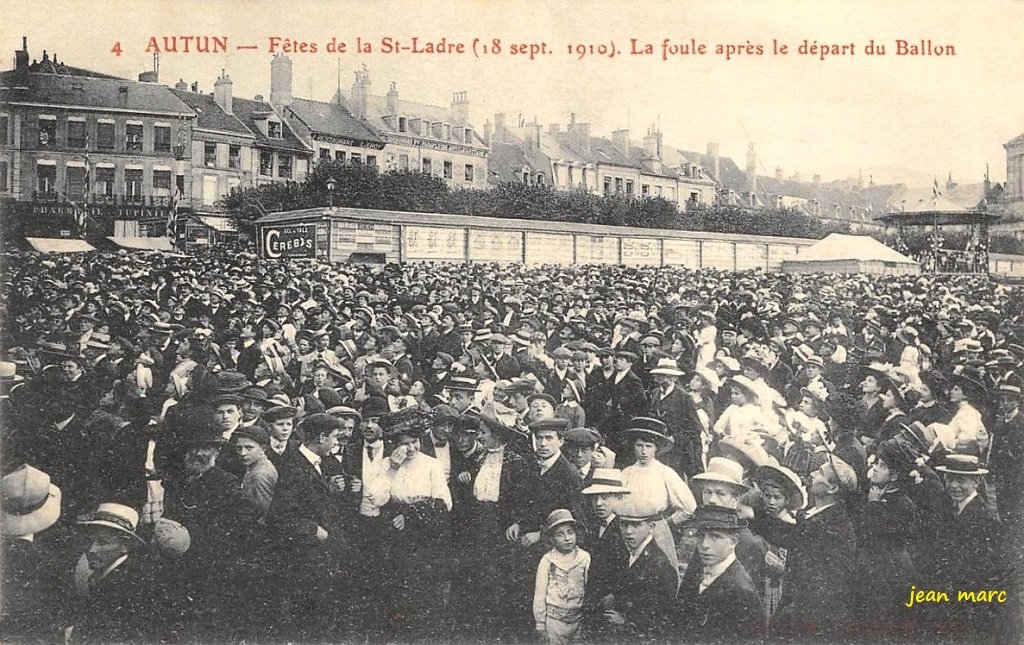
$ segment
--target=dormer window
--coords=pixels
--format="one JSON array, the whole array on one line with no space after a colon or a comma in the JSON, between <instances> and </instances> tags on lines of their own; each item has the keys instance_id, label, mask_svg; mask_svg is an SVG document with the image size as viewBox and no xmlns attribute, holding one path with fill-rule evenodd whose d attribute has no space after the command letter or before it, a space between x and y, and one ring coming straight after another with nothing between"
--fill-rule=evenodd
<instances>
[{"instance_id":1,"label":"dormer window","mask_svg":"<svg viewBox=\"0 0 1024 645\"><path fill-rule=\"evenodd\" d=\"M282 124L277 121L268 121L268 138L275 139L283 139L282 128Z\"/></svg>"},{"instance_id":2,"label":"dormer window","mask_svg":"<svg viewBox=\"0 0 1024 645\"><path fill-rule=\"evenodd\" d=\"M467 144L473 144L473 133L472 128L466 127L464 131L464 142Z\"/></svg>"},{"instance_id":3,"label":"dormer window","mask_svg":"<svg viewBox=\"0 0 1024 645\"><path fill-rule=\"evenodd\" d=\"M403 133L407 131L408 127L407 118L405 117L398 117L398 131Z\"/></svg>"}]
</instances>

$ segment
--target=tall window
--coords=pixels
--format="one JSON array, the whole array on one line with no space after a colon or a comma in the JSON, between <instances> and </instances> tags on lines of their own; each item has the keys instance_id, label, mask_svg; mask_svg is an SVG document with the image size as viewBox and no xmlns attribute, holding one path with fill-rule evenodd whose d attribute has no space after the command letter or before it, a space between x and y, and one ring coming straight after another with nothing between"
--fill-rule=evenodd
<instances>
[{"instance_id":1,"label":"tall window","mask_svg":"<svg viewBox=\"0 0 1024 645\"><path fill-rule=\"evenodd\" d=\"M623 178L615 178L615 192L619 194L623 192Z\"/></svg>"},{"instance_id":2,"label":"tall window","mask_svg":"<svg viewBox=\"0 0 1024 645\"><path fill-rule=\"evenodd\" d=\"M208 167L215 167L217 164L217 144L210 142L204 142L204 165Z\"/></svg>"},{"instance_id":3,"label":"tall window","mask_svg":"<svg viewBox=\"0 0 1024 645\"><path fill-rule=\"evenodd\" d=\"M37 191L44 194L56 194L56 165L42 164L37 164Z\"/></svg>"},{"instance_id":4,"label":"tall window","mask_svg":"<svg viewBox=\"0 0 1024 645\"><path fill-rule=\"evenodd\" d=\"M125 169L125 196L127 201L131 201L138 202L142 201L143 187L143 169Z\"/></svg>"},{"instance_id":5,"label":"tall window","mask_svg":"<svg viewBox=\"0 0 1024 645\"><path fill-rule=\"evenodd\" d=\"M634 192L634 182L631 180L626 180L625 185L625 192L627 196L632 196Z\"/></svg>"},{"instance_id":6,"label":"tall window","mask_svg":"<svg viewBox=\"0 0 1024 645\"><path fill-rule=\"evenodd\" d=\"M403 133L407 131L407 117L399 117L398 122L398 128L399 132L403 132Z\"/></svg>"},{"instance_id":7,"label":"tall window","mask_svg":"<svg viewBox=\"0 0 1024 645\"><path fill-rule=\"evenodd\" d=\"M6 115L0 115L0 145L7 145L9 142L8 134L9 126L9 117Z\"/></svg>"},{"instance_id":8,"label":"tall window","mask_svg":"<svg viewBox=\"0 0 1024 645\"><path fill-rule=\"evenodd\" d=\"M346 158L346 152L343 150L335 150L335 160L341 162L345 162Z\"/></svg>"},{"instance_id":9,"label":"tall window","mask_svg":"<svg viewBox=\"0 0 1024 645\"><path fill-rule=\"evenodd\" d=\"M464 168L464 177L465 181L469 182L473 182L474 172L474 168L472 164L466 164Z\"/></svg>"},{"instance_id":10,"label":"tall window","mask_svg":"<svg viewBox=\"0 0 1024 645\"><path fill-rule=\"evenodd\" d=\"M94 194L106 197L111 197L114 193L113 189L115 178L115 169L112 167L97 167L94 172L95 180L93 184L93 190Z\"/></svg>"},{"instance_id":11,"label":"tall window","mask_svg":"<svg viewBox=\"0 0 1024 645\"><path fill-rule=\"evenodd\" d=\"M81 149L86 147L86 124L84 120L68 120L68 147Z\"/></svg>"},{"instance_id":12,"label":"tall window","mask_svg":"<svg viewBox=\"0 0 1024 645\"><path fill-rule=\"evenodd\" d=\"M431 159L427 158L422 158L422 172L429 175L432 174L432 163Z\"/></svg>"},{"instance_id":13,"label":"tall window","mask_svg":"<svg viewBox=\"0 0 1024 645\"><path fill-rule=\"evenodd\" d=\"M56 141L57 123L55 118L48 118L40 115L39 122L39 134L38 143L40 147L56 147Z\"/></svg>"},{"instance_id":14,"label":"tall window","mask_svg":"<svg viewBox=\"0 0 1024 645\"><path fill-rule=\"evenodd\" d=\"M292 155L280 154L278 161L278 176L282 178L286 178L290 179L292 176Z\"/></svg>"},{"instance_id":15,"label":"tall window","mask_svg":"<svg viewBox=\"0 0 1024 645\"><path fill-rule=\"evenodd\" d=\"M114 122L99 122L97 125L97 138L96 147L100 150L113 150L115 146Z\"/></svg>"},{"instance_id":16,"label":"tall window","mask_svg":"<svg viewBox=\"0 0 1024 645\"><path fill-rule=\"evenodd\" d=\"M9 190L8 171L8 163L5 161L0 161L0 192L6 192Z\"/></svg>"},{"instance_id":17,"label":"tall window","mask_svg":"<svg viewBox=\"0 0 1024 645\"><path fill-rule=\"evenodd\" d=\"M236 169L240 169L240 159L241 157L240 146L236 145L229 145L229 168Z\"/></svg>"},{"instance_id":18,"label":"tall window","mask_svg":"<svg viewBox=\"0 0 1024 645\"><path fill-rule=\"evenodd\" d=\"M444 178L449 179L453 179L453 165L451 161L443 161L443 172Z\"/></svg>"},{"instance_id":19,"label":"tall window","mask_svg":"<svg viewBox=\"0 0 1024 645\"><path fill-rule=\"evenodd\" d=\"M157 125L154 129L154 150L157 152L170 152L171 148L171 130L170 126Z\"/></svg>"},{"instance_id":20,"label":"tall window","mask_svg":"<svg viewBox=\"0 0 1024 645\"><path fill-rule=\"evenodd\" d=\"M612 193L612 187L611 178L605 177L603 181L603 191L606 195Z\"/></svg>"},{"instance_id":21,"label":"tall window","mask_svg":"<svg viewBox=\"0 0 1024 645\"><path fill-rule=\"evenodd\" d=\"M81 201L85 195L85 179L86 169L82 166L68 166L66 169L66 175L65 194L73 201Z\"/></svg>"},{"instance_id":22,"label":"tall window","mask_svg":"<svg viewBox=\"0 0 1024 645\"><path fill-rule=\"evenodd\" d=\"M273 176L273 154L268 151L260 151L260 167L259 174L265 176Z\"/></svg>"},{"instance_id":23,"label":"tall window","mask_svg":"<svg viewBox=\"0 0 1024 645\"><path fill-rule=\"evenodd\" d=\"M171 192L171 170L153 170L153 194L159 196L170 196Z\"/></svg>"},{"instance_id":24,"label":"tall window","mask_svg":"<svg viewBox=\"0 0 1024 645\"><path fill-rule=\"evenodd\" d=\"M143 147L143 126L140 124L126 124L126 150L131 151L142 151Z\"/></svg>"}]
</instances>

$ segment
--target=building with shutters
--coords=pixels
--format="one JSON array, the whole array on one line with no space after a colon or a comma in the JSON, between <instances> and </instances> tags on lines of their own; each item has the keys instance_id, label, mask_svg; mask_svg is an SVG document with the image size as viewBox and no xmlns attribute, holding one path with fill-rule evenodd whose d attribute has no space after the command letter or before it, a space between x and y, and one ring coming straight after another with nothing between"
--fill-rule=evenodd
<instances>
[{"instance_id":1,"label":"building with shutters","mask_svg":"<svg viewBox=\"0 0 1024 645\"><path fill-rule=\"evenodd\" d=\"M44 51L41 60L30 61L26 40L15 54L15 69L0 74L0 198L9 204L25 228L16 233L71 237L81 236L83 227L88 235L147 234L140 229L164 227L175 207L192 194L191 150L195 113L167 88L152 83L123 79L67 65Z\"/></svg>"}]
</instances>

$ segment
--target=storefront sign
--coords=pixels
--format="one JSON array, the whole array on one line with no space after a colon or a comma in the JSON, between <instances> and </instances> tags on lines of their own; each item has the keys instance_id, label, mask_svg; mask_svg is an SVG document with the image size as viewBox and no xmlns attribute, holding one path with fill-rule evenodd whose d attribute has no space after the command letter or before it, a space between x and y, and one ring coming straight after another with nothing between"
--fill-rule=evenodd
<instances>
[{"instance_id":1,"label":"storefront sign","mask_svg":"<svg viewBox=\"0 0 1024 645\"><path fill-rule=\"evenodd\" d=\"M300 225L265 227L261 229L262 247L264 257L275 259L280 258L315 258L316 244L316 224Z\"/></svg>"}]
</instances>

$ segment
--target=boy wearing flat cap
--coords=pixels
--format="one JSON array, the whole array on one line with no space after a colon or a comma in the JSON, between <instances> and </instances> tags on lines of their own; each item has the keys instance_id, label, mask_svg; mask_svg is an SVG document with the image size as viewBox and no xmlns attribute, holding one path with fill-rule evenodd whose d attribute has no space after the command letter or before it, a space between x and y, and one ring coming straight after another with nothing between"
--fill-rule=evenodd
<instances>
[{"instance_id":1,"label":"boy wearing flat cap","mask_svg":"<svg viewBox=\"0 0 1024 645\"><path fill-rule=\"evenodd\" d=\"M763 630L764 611L760 598L751 578L736 557L735 551L740 530L746 527L746 521L740 519L735 509L712 505L699 506L688 524L696 532L698 560L688 568L680 586L675 619L679 634L703 642L755 639Z\"/></svg>"}]
</instances>

